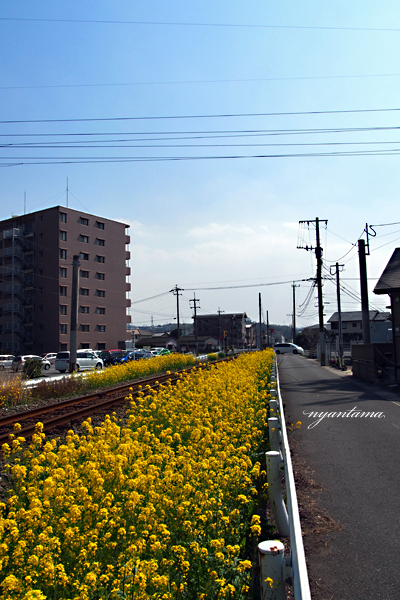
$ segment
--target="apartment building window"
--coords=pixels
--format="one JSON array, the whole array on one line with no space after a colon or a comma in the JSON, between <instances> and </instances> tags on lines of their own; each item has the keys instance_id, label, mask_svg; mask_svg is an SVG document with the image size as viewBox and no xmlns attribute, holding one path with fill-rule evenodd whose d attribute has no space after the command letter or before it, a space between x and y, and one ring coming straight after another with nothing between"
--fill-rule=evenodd
<instances>
[{"instance_id":1,"label":"apartment building window","mask_svg":"<svg viewBox=\"0 0 400 600\"><path fill-rule=\"evenodd\" d=\"M81 260L89 260L89 255L88 253L80 252L79 256Z\"/></svg>"},{"instance_id":2,"label":"apartment building window","mask_svg":"<svg viewBox=\"0 0 400 600\"><path fill-rule=\"evenodd\" d=\"M105 290L97 290L97 296L101 297L105 297Z\"/></svg>"},{"instance_id":3,"label":"apartment building window","mask_svg":"<svg viewBox=\"0 0 400 600\"><path fill-rule=\"evenodd\" d=\"M67 268L63 267L60 267L60 271L59 269L60 274L60 278L66 278L67 276Z\"/></svg>"},{"instance_id":4,"label":"apartment building window","mask_svg":"<svg viewBox=\"0 0 400 600\"><path fill-rule=\"evenodd\" d=\"M99 314L105 314L105 309L106 311L105 307L97 307L96 309L96 313Z\"/></svg>"},{"instance_id":5,"label":"apartment building window","mask_svg":"<svg viewBox=\"0 0 400 600\"><path fill-rule=\"evenodd\" d=\"M82 217L81 216L79 220L80 222L80 223L86 226L89 226L89 219Z\"/></svg>"},{"instance_id":6,"label":"apartment building window","mask_svg":"<svg viewBox=\"0 0 400 600\"><path fill-rule=\"evenodd\" d=\"M90 313L89 312L89 306L80 306L80 312L86 314Z\"/></svg>"},{"instance_id":7,"label":"apartment building window","mask_svg":"<svg viewBox=\"0 0 400 600\"><path fill-rule=\"evenodd\" d=\"M79 237L80 241L85 243L89 243L89 236L84 235L80 235Z\"/></svg>"},{"instance_id":8,"label":"apartment building window","mask_svg":"<svg viewBox=\"0 0 400 600\"><path fill-rule=\"evenodd\" d=\"M100 263L105 263L105 257L103 256L97 255L96 257L96 261Z\"/></svg>"},{"instance_id":9,"label":"apartment building window","mask_svg":"<svg viewBox=\"0 0 400 600\"><path fill-rule=\"evenodd\" d=\"M60 324L60 334L67 334L67 324Z\"/></svg>"},{"instance_id":10,"label":"apartment building window","mask_svg":"<svg viewBox=\"0 0 400 600\"><path fill-rule=\"evenodd\" d=\"M105 350L106 348L106 344L104 343L98 343L97 345L97 349L100 350Z\"/></svg>"},{"instance_id":11,"label":"apartment building window","mask_svg":"<svg viewBox=\"0 0 400 600\"><path fill-rule=\"evenodd\" d=\"M65 249L60 249L60 259L67 259L67 250Z\"/></svg>"},{"instance_id":12,"label":"apartment building window","mask_svg":"<svg viewBox=\"0 0 400 600\"><path fill-rule=\"evenodd\" d=\"M95 244L99 246L103 246L105 245L105 241L104 239L96 238Z\"/></svg>"},{"instance_id":13,"label":"apartment building window","mask_svg":"<svg viewBox=\"0 0 400 600\"><path fill-rule=\"evenodd\" d=\"M80 295L83 296L89 296L89 289L87 288L80 288Z\"/></svg>"},{"instance_id":14,"label":"apartment building window","mask_svg":"<svg viewBox=\"0 0 400 600\"><path fill-rule=\"evenodd\" d=\"M90 326L87 324L81 324L81 331L84 332L89 332Z\"/></svg>"},{"instance_id":15,"label":"apartment building window","mask_svg":"<svg viewBox=\"0 0 400 600\"><path fill-rule=\"evenodd\" d=\"M60 308L60 315L67 315L67 305L60 305L59 310Z\"/></svg>"},{"instance_id":16,"label":"apartment building window","mask_svg":"<svg viewBox=\"0 0 400 600\"><path fill-rule=\"evenodd\" d=\"M67 296L67 286L59 286L59 290L60 296Z\"/></svg>"},{"instance_id":17,"label":"apartment building window","mask_svg":"<svg viewBox=\"0 0 400 600\"><path fill-rule=\"evenodd\" d=\"M105 280L105 273L97 272L96 274L96 278L100 280Z\"/></svg>"},{"instance_id":18,"label":"apartment building window","mask_svg":"<svg viewBox=\"0 0 400 600\"><path fill-rule=\"evenodd\" d=\"M104 325L97 325L97 331L101 332L105 332L106 330L106 326Z\"/></svg>"},{"instance_id":19,"label":"apartment building window","mask_svg":"<svg viewBox=\"0 0 400 600\"><path fill-rule=\"evenodd\" d=\"M62 241L66 241L67 239L67 232L63 230L60 230L59 235L60 233L60 240Z\"/></svg>"},{"instance_id":20,"label":"apartment building window","mask_svg":"<svg viewBox=\"0 0 400 600\"><path fill-rule=\"evenodd\" d=\"M59 213L60 217L60 222L65 223L67 222L67 214L63 212L61 212Z\"/></svg>"},{"instance_id":21,"label":"apartment building window","mask_svg":"<svg viewBox=\"0 0 400 600\"><path fill-rule=\"evenodd\" d=\"M89 278L89 271L85 270L80 270L80 277L85 278Z\"/></svg>"},{"instance_id":22,"label":"apartment building window","mask_svg":"<svg viewBox=\"0 0 400 600\"><path fill-rule=\"evenodd\" d=\"M66 343L60 343L60 350L63 351L67 351L68 349L68 344Z\"/></svg>"},{"instance_id":23,"label":"apartment building window","mask_svg":"<svg viewBox=\"0 0 400 600\"><path fill-rule=\"evenodd\" d=\"M105 226L106 225L102 222L96 221L96 227L99 229L104 230Z\"/></svg>"}]
</instances>

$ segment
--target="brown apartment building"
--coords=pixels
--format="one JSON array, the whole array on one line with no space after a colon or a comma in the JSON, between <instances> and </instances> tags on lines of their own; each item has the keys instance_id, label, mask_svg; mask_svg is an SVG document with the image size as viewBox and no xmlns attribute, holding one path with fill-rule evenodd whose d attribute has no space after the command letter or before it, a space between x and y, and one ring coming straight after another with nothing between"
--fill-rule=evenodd
<instances>
[{"instance_id":1,"label":"brown apartment building","mask_svg":"<svg viewBox=\"0 0 400 600\"><path fill-rule=\"evenodd\" d=\"M128 246L130 239L126 232L128 225L64 207L58 206L51 208L11 218L0 222L0 286L1 308L0 316L1 334L1 351L14 354L54 352L69 349L73 255L79 256L78 309L78 329L77 338L78 348L107 349L124 347L127 323L131 319L125 314L130 302L126 296L131 287L126 278L130 275Z\"/></svg>"}]
</instances>

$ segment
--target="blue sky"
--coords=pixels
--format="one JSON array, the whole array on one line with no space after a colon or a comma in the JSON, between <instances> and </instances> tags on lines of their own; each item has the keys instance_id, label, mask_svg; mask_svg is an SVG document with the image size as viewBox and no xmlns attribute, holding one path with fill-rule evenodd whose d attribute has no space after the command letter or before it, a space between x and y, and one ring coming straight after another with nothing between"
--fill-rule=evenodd
<instances>
[{"instance_id":1,"label":"blue sky","mask_svg":"<svg viewBox=\"0 0 400 600\"><path fill-rule=\"evenodd\" d=\"M132 302L169 291L176 283L184 290L181 305L183 319L190 320L189 300L195 292L203 312L246 311L251 318L258 319L258 293L271 322L291 323L292 283L315 275L315 256L297 247L300 219L328 219L328 227L320 232L327 268L340 259L344 284L359 294L357 242L366 224L378 225L367 262L371 304L383 310L389 299L373 296L372 288L400 239L398 200L400 132L399 111L399 100L400 16L398 2L384 2L245 2L90 2L4 1L0 9L0 104L1 122L0 219L23 212L25 191L27 212L65 203L67 176L69 183L69 207L130 223ZM132 305L132 321L139 324L170 321L175 313L175 298L171 295ZM326 318L336 310L336 287L325 280ZM300 326L318 322L314 300L304 313L296 319ZM359 301L343 294L342 310L360 310ZM305 301L311 283L304 282L296 289L299 306ZM46 143L46 147L10 147L3 144ZM333 152L358 154L325 156ZM315 230L310 227L310 241L315 239Z\"/></svg>"}]
</instances>

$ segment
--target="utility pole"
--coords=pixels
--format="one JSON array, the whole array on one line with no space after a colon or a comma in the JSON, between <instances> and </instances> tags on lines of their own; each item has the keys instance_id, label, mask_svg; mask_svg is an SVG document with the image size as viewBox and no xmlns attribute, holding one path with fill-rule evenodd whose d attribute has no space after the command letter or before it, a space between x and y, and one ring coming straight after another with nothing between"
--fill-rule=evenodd
<instances>
[{"instance_id":1,"label":"utility pole","mask_svg":"<svg viewBox=\"0 0 400 600\"><path fill-rule=\"evenodd\" d=\"M325 366L325 346L323 305L322 282L322 258L323 250L320 244L320 234L319 229L320 223L324 223L327 225L328 220L321 220L317 218L314 220L304 221L300 221L299 224L305 224L315 223L316 231L316 247L308 246L298 246L298 248L302 248L308 250L314 250L317 261L317 277L318 301L319 327L320 335L320 360L321 366Z\"/></svg>"},{"instance_id":2,"label":"utility pole","mask_svg":"<svg viewBox=\"0 0 400 600\"><path fill-rule=\"evenodd\" d=\"M226 311L221 311L219 307L218 309L218 320L219 336L219 340L220 350L221 350L223 346L223 342L221 346L221 341L223 341L221 326L221 313Z\"/></svg>"},{"instance_id":3,"label":"utility pole","mask_svg":"<svg viewBox=\"0 0 400 600\"><path fill-rule=\"evenodd\" d=\"M263 349L262 336L262 312L261 297L261 293L259 293L259 349L261 350Z\"/></svg>"},{"instance_id":4,"label":"utility pole","mask_svg":"<svg viewBox=\"0 0 400 600\"><path fill-rule=\"evenodd\" d=\"M296 306L295 293L295 289L296 287L300 287L300 283L299 285L294 284L296 283L294 281L292 285L293 291L293 340L292 340L295 345L296 341L295 343L296 335Z\"/></svg>"},{"instance_id":5,"label":"utility pole","mask_svg":"<svg viewBox=\"0 0 400 600\"><path fill-rule=\"evenodd\" d=\"M174 289L170 290L175 296L176 294L177 302L177 351L180 352L180 331L179 312L179 296L182 295L178 293L181 291L185 291L181 288L178 288L177 283Z\"/></svg>"},{"instance_id":6,"label":"utility pole","mask_svg":"<svg viewBox=\"0 0 400 600\"><path fill-rule=\"evenodd\" d=\"M192 301L194 306L190 307L194 310L194 329L195 335L196 351L196 355L197 357L199 353L198 342L198 333L197 312L197 304L201 301L195 297L195 292L194 294L194 298L191 300L189 300L189 305Z\"/></svg>"},{"instance_id":7,"label":"utility pole","mask_svg":"<svg viewBox=\"0 0 400 600\"><path fill-rule=\"evenodd\" d=\"M367 278L365 246L365 241L359 238L358 243L359 258L360 280L361 299L362 317L363 339L363 344L370 344L370 333L369 310Z\"/></svg>"},{"instance_id":8,"label":"utility pole","mask_svg":"<svg viewBox=\"0 0 400 600\"><path fill-rule=\"evenodd\" d=\"M74 255L73 258L72 286L71 295L71 308L70 331L70 348L69 371L70 373L74 372L76 367L77 345L78 312L78 300L79 278L79 268L80 264L78 255Z\"/></svg>"},{"instance_id":9,"label":"utility pole","mask_svg":"<svg viewBox=\"0 0 400 600\"><path fill-rule=\"evenodd\" d=\"M269 320L268 311L266 311L267 329L267 346L270 347L270 337L269 324Z\"/></svg>"},{"instance_id":10,"label":"utility pole","mask_svg":"<svg viewBox=\"0 0 400 600\"><path fill-rule=\"evenodd\" d=\"M339 363L340 367L343 367L343 339L342 326L341 309L340 286L340 282L339 273L345 265L339 265L337 262L335 265L335 271L336 272L332 273L332 267L330 267L330 271L332 275L336 274L337 298L338 322L339 347Z\"/></svg>"}]
</instances>

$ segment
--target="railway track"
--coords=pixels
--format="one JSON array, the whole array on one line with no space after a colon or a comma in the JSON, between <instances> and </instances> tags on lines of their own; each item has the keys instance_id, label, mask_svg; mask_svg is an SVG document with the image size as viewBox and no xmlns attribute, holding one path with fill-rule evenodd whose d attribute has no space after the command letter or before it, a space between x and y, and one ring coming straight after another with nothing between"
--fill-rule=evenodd
<instances>
[{"instance_id":1,"label":"railway track","mask_svg":"<svg viewBox=\"0 0 400 600\"><path fill-rule=\"evenodd\" d=\"M136 395L141 391L150 391L169 381L173 384L184 374L190 372L195 366L168 373L162 373L143 379L93 393L53 403L0 418L0 445L10 441L10 434L15 433L13 428L15 423L19 423L22 429L18 431L18 436L31 437L35 431L35 425L39 420L43 425L43 431L48 432L62 427L86 416L101 412L114 405L124 403L128 394ZM208 363L207 366L233 359L225 358Z\"/></svg>"}]
</instances>

